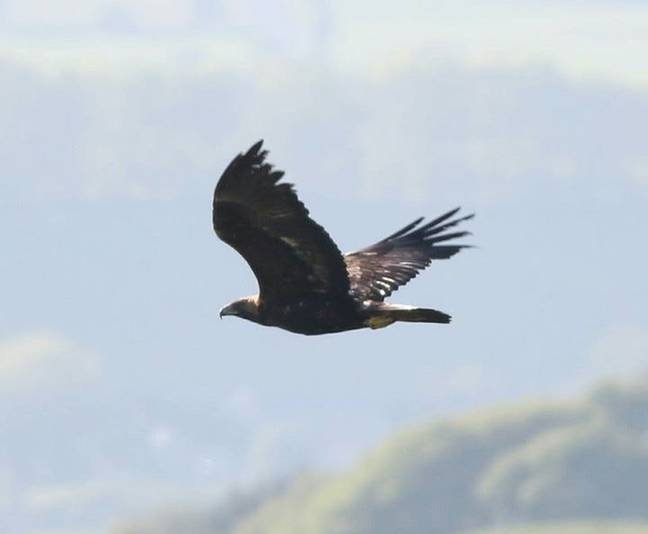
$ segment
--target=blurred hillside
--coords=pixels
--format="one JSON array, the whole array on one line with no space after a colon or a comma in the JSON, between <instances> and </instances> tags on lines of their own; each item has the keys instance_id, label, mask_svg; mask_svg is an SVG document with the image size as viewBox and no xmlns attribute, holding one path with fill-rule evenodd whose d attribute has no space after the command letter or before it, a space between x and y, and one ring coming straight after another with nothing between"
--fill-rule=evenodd
<instances>
[{"instance_id":1,"label":"blurred hillside","mask_svg":"<svg viewBox=\"0 0 648 534\"><path fill-rule=\"evenodd\" d=\"M528 526L509 526L497 529L493 529L474 531L465 534L645 534L648 524L644 523L632 522L625 523L621 522L599 522L595 523L585 522L580 523L570 523L540 524Z\"/></svg>"},{"instance_id":2,"label":"blurred hillside","mask_svg":"<svg viewBox=\"0 0 648 534\"><path fill-rule=\"evenodd\" d=\"M631 533L648 532L648 494L645 490L648 477L648 382L626 386L601 386L576 403L537 403L519 407L497 409L418 427L393 437L350 470L340 475L316 478L304 477L258 494L235 498L209 512L188 512L117 529L120 534L168 534L186 532L217 534L384 534L463 533L478 534Z\"/></svg>"}]
</instances>

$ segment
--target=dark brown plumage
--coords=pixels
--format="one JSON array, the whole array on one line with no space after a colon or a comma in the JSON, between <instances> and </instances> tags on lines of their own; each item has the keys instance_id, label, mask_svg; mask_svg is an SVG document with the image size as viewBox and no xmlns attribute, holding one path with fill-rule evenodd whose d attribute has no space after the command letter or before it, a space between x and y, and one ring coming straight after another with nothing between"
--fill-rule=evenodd
<instances>
[{"instance_id":1,"label":"dark brown plumage","mask_svg":"<svg viewBox=\"0 0 648 534\"><path fill-rule=\"evenodd\" d=\"M213 223L216 234L245 258L258 280L259 294L235 301L221 310L221 316L234 315L268 326L275 326L302 334L323 334L367 327L382 328L396 321L448 323L451 316L436 310L383 303L384 299L427 267L433 259L448 259L467 245L446 244L451 240L469 235L464 231L446 232L461 222L470 219L473 215L453 219L459 207L430 222L422 224L423 218L418 219L390 236L366 248L343 256L327 232L308 216L308 211L297 196L291 183L279 183L284 173L265 162L266 153L260 140L244 154L237 155L224 171L216 187L213 202Z\"/></svg>"}]
</instances>

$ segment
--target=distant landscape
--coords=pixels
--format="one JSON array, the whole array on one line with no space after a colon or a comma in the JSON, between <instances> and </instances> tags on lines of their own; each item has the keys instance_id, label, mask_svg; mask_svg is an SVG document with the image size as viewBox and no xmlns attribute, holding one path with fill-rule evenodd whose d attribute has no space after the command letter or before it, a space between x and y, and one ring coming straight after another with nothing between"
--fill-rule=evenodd
<instances>
[{"instance_id":1,"label":"distant landscape","mask_svg":"<svg viewBox=\"0 0 648 534\"><path fill-rule=\"evenodd\" d=\"M648 381L628 385L604 385L574 402L540 402L489 410L419 426L393 436L346 472L329 476L301 476L287 483L230 499L212 509L169 515L117 528L118 534L179 534L186 531L201 534L387 534L461 533L480 534L626 534L648 532L648 494L645 490L648 477Z\"/></svg>"}]
</instances>

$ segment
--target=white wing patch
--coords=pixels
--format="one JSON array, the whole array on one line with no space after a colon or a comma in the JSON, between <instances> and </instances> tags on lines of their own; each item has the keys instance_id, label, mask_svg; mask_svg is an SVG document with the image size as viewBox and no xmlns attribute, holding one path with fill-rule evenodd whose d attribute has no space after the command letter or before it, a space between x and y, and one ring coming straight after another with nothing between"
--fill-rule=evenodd
<instances>
[{"instance_id":1,"label":"white wing patch","mask_svg":"<svg viewBox=\"0 0 648 534\"><path fill-rule=\"evenodd\" d=\"M295 240L281 235L280 240L287 244L293 248L295 248L299 247L300 244Z\"/></svg>"}]
</instances>

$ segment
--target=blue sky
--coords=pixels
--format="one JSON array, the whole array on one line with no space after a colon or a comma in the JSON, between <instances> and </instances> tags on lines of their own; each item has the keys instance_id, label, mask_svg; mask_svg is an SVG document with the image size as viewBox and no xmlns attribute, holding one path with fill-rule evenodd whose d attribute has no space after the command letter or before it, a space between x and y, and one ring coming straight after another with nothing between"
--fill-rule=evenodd
<instances>
[{"instance_id":1,"label":"blue sky","mask_svg":"<svg viewBox=\"0 0 648 534\"><path fill-rule=\"evenodd\" d=\"M647 258L643 242L648 220L648 161L645 151L648 99L642 65L647 49L648 8L634 2L523 2L513 16L507 3L407 3L394 14L386 3L354 4L281 3L275 12L252 2L45 2L5 0L0 6L0 162L0 295L0 420L8 437L0 447L0 510L8 532L104 532L112 524L164 504L210 499L233 484L247 484L305 467L343 465L387 433L406 424L473 407L531 396L569 394L598 379L642 373L648 360ZM263 137L272 159L344 251L368 245L420 215L434 216L458 204L478 215L470 224L476 248L435 266L394 295L390 301L433 306L456 317L450 327L399 325L384 330L308 338L216 316L221 305L256 290L254 278L241 258L212 235L210 207L213 184L230 158Z\"/></svg>"}]
</instances>

